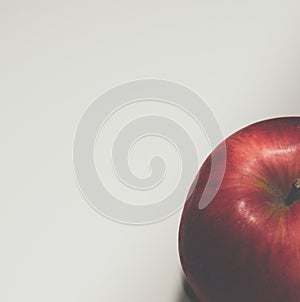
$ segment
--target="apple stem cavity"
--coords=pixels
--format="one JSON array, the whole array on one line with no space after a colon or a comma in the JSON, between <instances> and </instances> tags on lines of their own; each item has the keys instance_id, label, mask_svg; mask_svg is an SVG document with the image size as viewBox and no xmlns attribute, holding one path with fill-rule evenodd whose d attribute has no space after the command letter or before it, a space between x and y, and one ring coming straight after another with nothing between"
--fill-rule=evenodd
<instances>
[{"instance_id":1,"label":"apple stem cavity","mask_svg":"<svg viewBox=\"0 0 300 302\"><path fill-rule=\"evenodd\" d=\"M296 200L300 199L300 178L299 178L294 181L286 199L284 200L284 204L287 206L289 206L293 204Z\"/></svg>"}]
</instances>

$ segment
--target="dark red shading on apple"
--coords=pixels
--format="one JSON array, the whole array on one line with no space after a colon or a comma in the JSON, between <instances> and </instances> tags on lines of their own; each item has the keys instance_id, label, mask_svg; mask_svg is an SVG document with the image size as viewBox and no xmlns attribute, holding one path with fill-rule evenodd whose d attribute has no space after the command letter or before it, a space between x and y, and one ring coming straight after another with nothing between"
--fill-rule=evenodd
<instances>
[{"instance_id":1,"label":"dark red shading on apple","mask_svg":"<svg viewBox=\"0 0 300 302\"><path fill-rule=\"evenodd\" d=\"M211 171L211 155L206 159L199 172L196 187L184 206L179 233L179 251L184 272L191 287L201 302L300 302L300 117L284 117L259 122L242 129L226 139L227 156L225 173L220 187L212 202L205 208L199 211L199 201L210 175L217 178L220 172L216 169ZM219 146L213 151L216 157L221 150ZM217 189L212 186L208 189L212 192Z\"/></svg>"}]
</instances>

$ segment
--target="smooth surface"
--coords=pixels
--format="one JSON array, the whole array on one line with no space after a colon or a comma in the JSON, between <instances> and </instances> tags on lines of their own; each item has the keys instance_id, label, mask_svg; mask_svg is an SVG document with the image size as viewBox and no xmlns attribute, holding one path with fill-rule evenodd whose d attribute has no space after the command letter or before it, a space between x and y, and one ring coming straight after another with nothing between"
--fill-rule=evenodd
<instances>
[{"instance_id":1,"label":"smooth surface","mask_svg":"<svg viewBox=\"0 0 300 302\"><path fill-rule=\"evenodd\" d=\"M298 287L299 281L299 231L300 189L294 186L299 182L300 168L300 117L288 117L271 119L256 123L242 129L226 139L227 153L226 171L220 188L213 184L208 186L211 191L219 190L206 209L199 210L199 201L207 182L208 175L213 175L215 179L220 177L221 159L219 167L211 168L211 155L201 167L196 187L185 205L180 226L179 245L181 261L188 280L202 302L230 302L235 301L256 302L299 302L300 292ZM220 157L220 147L214 151L215 158ZM287 199L291 192L295 192L293 199ZM295 202L288 205L286 201Z\"/></svg>"},{"instance_id":2,"label":"smooth surface","mask_svg":"<svg viewBox=\"0 0 300 302\"><path fill-rule=\"evenodd\" d=\"M182 291L181 272L177 251L177 239L179 213L159 224L137 227L121 225L106 219L89 207L80 193L74 178L72 164L72 142L77 123L88 104L110 88L123 82L145 77L164 78L186 85L205 99L218 119L225 136L254 121L275 116L299 114L300 82L299 1L161 1L0 1L1 38L0 59L1 100L0 121L1 148L0 235L1 240L0 259L0 300L7 302L53 302L100 302L140 302L188 302ZM204 158L206 152L199 150Z\"/></svg>"}]
</instances>

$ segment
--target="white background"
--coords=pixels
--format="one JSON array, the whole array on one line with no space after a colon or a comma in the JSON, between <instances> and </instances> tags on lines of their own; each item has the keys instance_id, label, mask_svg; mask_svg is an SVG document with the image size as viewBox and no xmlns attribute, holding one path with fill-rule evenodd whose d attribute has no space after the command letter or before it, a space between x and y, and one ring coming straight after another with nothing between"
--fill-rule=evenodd
<instances>
[{"instance_id":1,"label":"white background","mask_svg":"<svg viewBox=\"0 0 300 302\"><path fill-rule=\"evenodd\" d=\"M0 5L0 32L1 40L0 57L1 101L0 120L1 150L0 233L0 301L11 302L53 302L118 302L188 302L183 293L181 271L177 250L177 236L180 212L158 224L136 227L119 224L104 218L87 205L75 182L72 165L72 142L77 123L88 104L105 91L123 82L140 78L162 78L181 83L195 91L205 99L214 113L225 136L248 124L261 119L284 115L299 115L300 79L300 2L295 0L275 1L163 1L159 0L145 1L61 1L7 1L1 0Z\"/></svg>"}]
</instances>

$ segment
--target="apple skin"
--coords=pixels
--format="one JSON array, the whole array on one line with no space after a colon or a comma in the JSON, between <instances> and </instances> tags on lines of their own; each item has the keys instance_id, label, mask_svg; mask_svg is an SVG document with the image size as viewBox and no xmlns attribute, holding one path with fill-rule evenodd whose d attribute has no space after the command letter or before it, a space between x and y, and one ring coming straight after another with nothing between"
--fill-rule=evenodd
<instances>
[{"instance_id":1,"label":"apple skin","mask_svg":"<svg viewBox=\"0 0 300 302\"><path fill-rule=\"evenodd\" d=\"M212 186L208 190L219 190L210 204L203 209L199 209L199 201L211 173L213 177L220 178L220 169L211 170L211 155L206 159L197 176L195 186L183 209L179 232L179 253L183 269L189 284L201 302L300 302L300 197L298 189L294 202L288 205L284 202L291 191L294 181L300 177L300 117L284 117L262 121L243 128L225 140L227 154L225 174L219 189ZM213 152L217 158L221 150L219 145Z\"/></svg>"}]
</instances>

